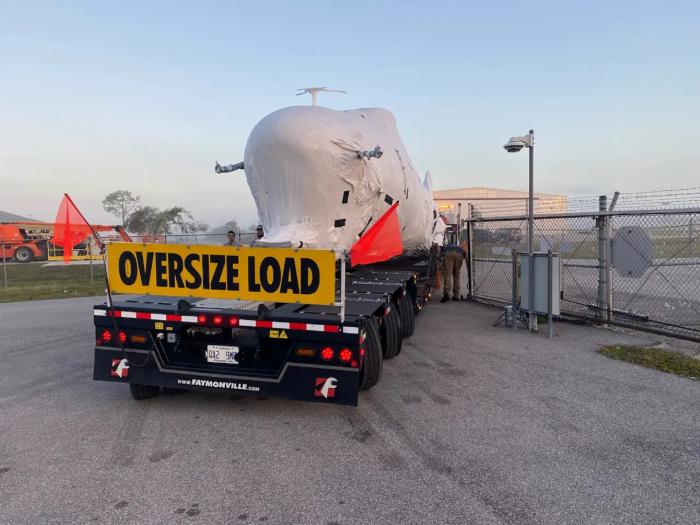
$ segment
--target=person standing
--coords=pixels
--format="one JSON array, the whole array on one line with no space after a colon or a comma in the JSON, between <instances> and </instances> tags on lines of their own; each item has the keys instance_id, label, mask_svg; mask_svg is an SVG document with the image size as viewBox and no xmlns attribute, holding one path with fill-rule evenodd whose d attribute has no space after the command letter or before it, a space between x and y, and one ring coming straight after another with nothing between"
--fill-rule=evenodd
<instances>
[{"instance_id":1,"label":"person standing","mask_svg":"<svg viewBox=\"0 0 700 525\"><path fill-rule=\"evenodd\" d=\"M444 256L444 278L443 295L441 302L447 302L450 298L450 291L452 294L452 298L455 302L460 300L460 275L461 267L465 260L466 256L466 252L460 245L451 243L445 245L443 250Z\"/></svg>"},{"instance_id":2,"label":"person standing","mask_svg":"<svg viewBox=\"0 0 700 525\"><path fill-rule=\"evenodd\" d=\"M223 246L237 246L236 241L236 235L234 231L230 229L227 233L227 242L224 243Z\"/></svg>"}]
</instances>

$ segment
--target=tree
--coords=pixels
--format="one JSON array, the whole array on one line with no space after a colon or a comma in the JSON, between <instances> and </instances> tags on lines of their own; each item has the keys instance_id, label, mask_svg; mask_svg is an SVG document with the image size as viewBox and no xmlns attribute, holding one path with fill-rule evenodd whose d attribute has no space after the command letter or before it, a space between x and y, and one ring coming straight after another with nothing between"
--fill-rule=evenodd
<instances>
[{"instance_id":1,"label":"tree","mask_svg":"<svg viewBox=\"0 0 700 525\"><path fill-rule=\"evenodd\" d=\"M140 197L132 195L131 192L124 190L117 190L107 195L102 202L103 207L106 212L121 218L121 222L122 226L125 226L131 213L139 208Z\"/></svg>"},{"instance_id":2,"label":"tree","mask_svg":"<svg viewBox=\"0 0 700 525\"><path fill-rule=\"evenodd\" d=\"M187 234L208 230L207 224L196 222L189 211L181 207L174 207L163 210L150 206L147 206L134 210L129 216L125 226L128 230L140 234L164 235L173 233L175 229L179 233Z\"/></svg>"}]
</instances>

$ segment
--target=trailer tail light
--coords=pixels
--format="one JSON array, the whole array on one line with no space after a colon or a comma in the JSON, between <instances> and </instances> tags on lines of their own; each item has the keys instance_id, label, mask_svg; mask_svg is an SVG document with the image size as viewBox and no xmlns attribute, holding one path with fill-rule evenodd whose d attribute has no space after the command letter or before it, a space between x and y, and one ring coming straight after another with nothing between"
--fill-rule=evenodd
<instances>
[{"instance_id":1,"label":"trailer tail light","mask_svg":"<svg viewBox=\"0 0 700 525\"><path fill-rule=\"evenodd\" d=\"M101 337L100 337L103 344L106 343L110 342L112 338L112 334L110 330L104 329L101 333Z\"/></svg>"},{"instance_id":2,"label":"trailer tail light","mask_svg":"<svg viewBox=\"0 0 700 525\"><path fill-rule=\"evenodd\" d=\"M197 317L197 323L200 324L205 324L207 321L207 316L203 314L199 314Z\"/></svg>"},{"instance_id":3,"label":"trailer tail light","mask_svg":"<svg viewBox=\"0 0 700 525\"><path fill-rule=\"evenodd\" d=\"M126 342L127 340L127 336L125 332L123 331L119 331L118 334L118 339L121 344L127 343Z\"/></svg>"},{"instance_id":4,"label":"trailer tail light","mask_svg":"<svg viewBox=\"0 0 700 525\"><path fill-rule=\"evenodd\" d=\"M212 320L214 325L219 326L223 323L223 317L219 315L215 315Z\"/></svg>"},{"instance_id":5,"label":"trailer tail light","mask_svg":"<svg viewBox=\"0 0 700 525\"><path fill-rule=\"evenodd\" d=\"M233 317L229 317L228 323L230 327L237 327L239 324L239 320L237 317L231 316Z\"/></svg>"},{"instance_id":6,"label":"trailer tail light","mask_svg":"<svg viewBox=\"0 0 700 525\"><path fill-rule=\"evenodd\" d=\"M356 368L358 368L358 364L357 360L355 360L353 359L350 364L351 364L351 367Z\"/></svg>"},{"instance_id":7,"label":"trailer tail light","mask_svg":"<svg viewBox=\"0 0 700 525\"><path fill-rule=\"evenodd\" d=\"M310 348L299 348L295 349L295 355L299 357L314 357L316 353L314 349Z\"/></svg>"},{"instance_id":8,"label":"trailer tail light","mask_svg":"<svg viewBox=\"0 0 700 525\"><path fill-rule=\"evenodd\" d=\"M352 357L352 352L347 348L345 348L340 351L339 356L340 361L344 363L348 363L351 361Z\"/></svg>"},{"instance_id":9,"label":"trailer tail light","mask_svg":"<svg viewBox=\"0 0 700 525\"><path fill-rule=\"evenodd\" d=\"M326 361L330 361L333 359L334 355L334 351L332 348L328 347L324 347L321 351L320 355L321 359Z\"/></svg>"}]
</instances>

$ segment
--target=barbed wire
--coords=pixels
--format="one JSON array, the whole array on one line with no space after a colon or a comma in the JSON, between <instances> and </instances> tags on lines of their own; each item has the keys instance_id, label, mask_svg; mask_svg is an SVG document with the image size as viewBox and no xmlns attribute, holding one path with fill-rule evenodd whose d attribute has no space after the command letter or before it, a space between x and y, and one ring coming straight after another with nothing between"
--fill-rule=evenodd
<instances>
[{"instance_id":1,"label":"barbed wire","mask_svg":"<svg viewBox=\"0 0 700 525\"><path fill-rule=\"evenodd\" d=\"M619 211L652 210L684 209L689 208L700 208L700 187L660 190L653 190L642 192L620 192L616 202L615 209ZM547 196L535 196L534 208L535 214L556 213L575 213L598 212L600 195ZM491 217L526 214L528 205L527 196L515 198L509 197L499 201L497 197L488 202L478 202L478 198L471 202L474 215L479 215L483 217ZM607 206L611 204L614 194L607 194ZM470 199L466 198L463 201L469 203Z\"/></svg>"}]
</instances>

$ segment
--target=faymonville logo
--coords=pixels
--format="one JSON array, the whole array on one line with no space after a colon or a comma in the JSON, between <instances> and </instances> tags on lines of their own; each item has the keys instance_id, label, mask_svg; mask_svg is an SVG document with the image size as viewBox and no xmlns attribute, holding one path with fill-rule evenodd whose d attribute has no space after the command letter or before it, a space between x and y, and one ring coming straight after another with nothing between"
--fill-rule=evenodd
<instances>
[{"instance_id":1,"label":"faymonville logo","mask_svg":"<svg viewBox=\"0 0 700 525\"><path fill-rule=\"evenodd\" d=\"M260 387L244 383L240 383L221 381L216 381L197 379L178 379L178 384L184 385L225 389L242 390L256 392L260 390Z\"/></svg>"}]
</instances>

